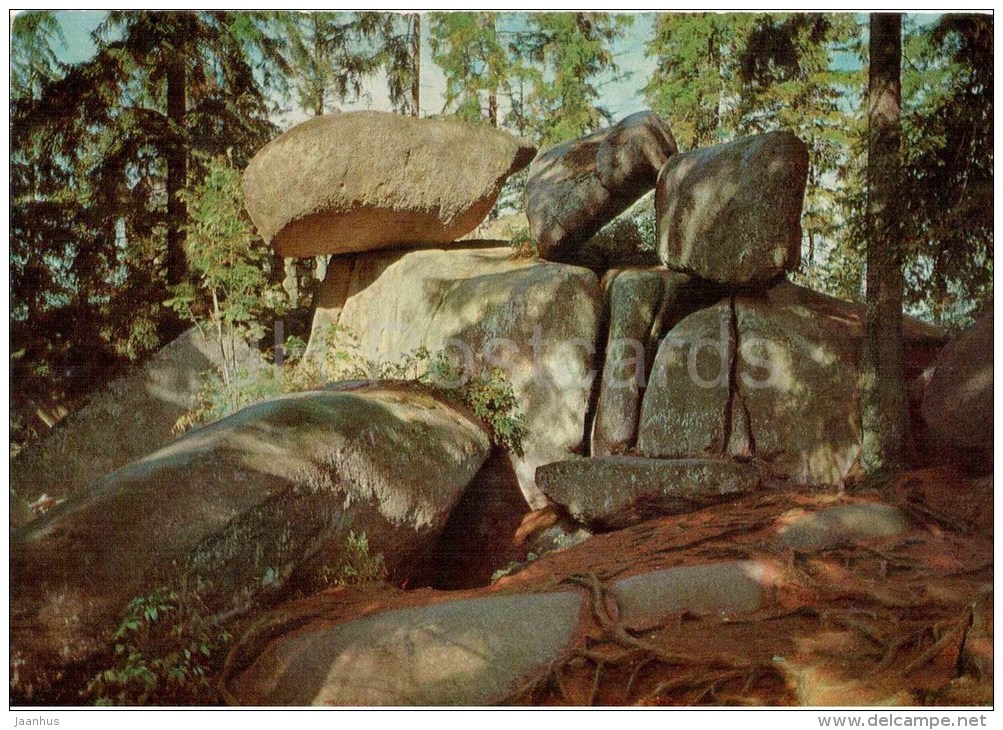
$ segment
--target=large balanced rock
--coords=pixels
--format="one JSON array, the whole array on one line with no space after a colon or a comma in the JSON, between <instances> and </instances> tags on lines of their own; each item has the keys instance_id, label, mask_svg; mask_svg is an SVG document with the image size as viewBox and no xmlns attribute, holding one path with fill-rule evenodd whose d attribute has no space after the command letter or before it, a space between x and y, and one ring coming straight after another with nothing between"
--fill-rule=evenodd
<instances>
[{"instance_id":1,"label":"large balanced rock","mask_svg":"<svg viewBox=\"0 0 1003 730\"><path fill-rule=\"evenodd\" d=\"M408 561L432 542L488 454L491 443L483 426L428 391L398 386L372 386L353 392L313 392L286 396L251 406L111 474L14 533L11 538L11 655L19 670L11 690L25 699L47 691L65 670L89 660L108 647L128 601L162 587L197 591L206 615L237 615L280 597L292 581L304 586L337 574L349 556L348 534L366 535L370 555L383 554L389 571L404 570Z\"/></svg>"},{"instance_id":2,"label":"large balanced rock","mask_svg":"<svg viewBox=\"0 0 1003 730\"><path fill-rule=\"evenodd\" d=\"M546 501L535 487L534 473L539 465L562 459L581 447L585 433L585 421L592 390L592 370L601 309L599 283L594 274L586 269L549 262L513 259L508 248L411 251L385 268L367 287L348 297L342 307L337 324L360 337L362 355L371 361L397 363L421 347L433 353L443 352L459 363L465 375L497 367L507 375L528 428L523 457L512 456L522 491L533 508L546 506ZM320 347L311 342L310 352L321 356Z\"/></svg>"},{"instance_id":3,"label":"large balanced rock","mask_svg":"<svg viewBox=\"0 0 1003 730\"><path fill-rule=\"evenodd\" d=\"M531 232L543 257L551 260L587 265L580 257L580 246L594 236L600 229L653 187L663 163L678 151L675 139L666 124L654 112L644 111L627 117L611 127L570 142L560 144L540 154L531 164L525 190L525 206Z\"/></svg>"},{"instance_id":4,"label":"large balanced rock","mask_svg":"<svg viewBox=\"0 0 1003 730\"><path fill-rule=\"evenodd\" d=\"M935 447L956 450L979 473L991 473L993 459L993 316L992 311L976 321L975 325L945 347L936 361L935 369L924 393L921 412L929 435Z\"/></svg>"},{"instance_id":5,"label":"large balanced rock","mask_svg":"<svg viewBox=\"0 0 1003 730\"><path fill-rule=\"evenodd\" d=\"M637 448L644 457L663 458L726 455L754 456L768 462L774 472L803 483L841 484L858 460L861 448L860 401L860 361L863 307L827 297L784 282L758 296L735 296L686 317L661 342L642 405ZM944 338L942 330L907 317L903 329L906 362L910 371L930 364Z\"/></svg>"},{"instance_id":6,"label":"large balanced rock","mask_svg":"<svg viewBox=\"0 0 1003 730\"><path fill-rule=\"evenodd\" d=\"M720 299L721 294L717 287L684 274L663 269L610 270L603 279L609 323L598 403L591 433L591 456L601 456L624 452L635 445L641 401L658 345L663 335L687 315Z\"/></svg>"},{"instance_id":7,"label":"large balanced rock","mask_svg":"<svg viewBox=\"0 0 1003 730\"><path fill-rule=\"evenodd\" d=\"M308 256L370 250L396 245L450 243L473 230L492 208L506 178L529 163L536 149L502 130L448 118L420 119L389 113L365 111L318 117L297 125L262 148L246 168L243 184L247 210L263 238L282 256Z\"/></svg>"},{"instance_id":8,"label":"large balanced rock","mask_svg":"<svg viewBox=\"0 0 1003 730\"><path fill-rule=\"evenodd\" d=\"M579 593L568 591L556 593L479 597L383 612L333 626L322 618L302 622L264 647L246 667L234 668L224 681L229 701L242 705L327 706L418 706L487 705L499 702L520 687L533 672L545 668L571 643L581 618L583 601Z\"/></svg>"},{"instance_id":9,"label":"large balanced rock","mask_svg":"<svg viewBox=\"0 0 1003 730\"><path fill-rule=\"evenodd\" d=\"M149 360L110 382L90 397L87 403L60 423L43 438L27 447L10 462L11 491L30 503L44 494L54 500L63 498L85 487L100 477L153 451L174 438L173 428L178 419L191 408L194 398L204 385L204 377L223 362L219 343L206 338L198 328L192 328L153 355ZM237 338L226 343L227 357L242 367L250 368L259 364L258 351Z\"/></svg>"},{"instance_id":10,"label":"large balanced rock","mask_svg":"<svg viewBox=\"0 0 1003 730\"><path fill-rule=\"evenodd\" d=\"M602 458L572 459L543 466L537 472L537 484L555 503L564 507L578 521L599 529L620 529L662 515L693 511L757 489L762 484L762 475L757 466L728 459L650 459L626 456L611 456Z\"/></svg>"},{"instance_id":11,"label":"large balanced rock","mask_svg":"<svg viewBox=\"0 0 1003 730\"><path fill-rule=\"evenodd\" d=\"M770 282L800 265L801 215L808 168L808 154L805 146L793 133L775 132L746 138L671 157L660 172L656 189L656 232L658 253L663 264L717 282L733 285L749 285Z\"/></svg>"}]
</instances>

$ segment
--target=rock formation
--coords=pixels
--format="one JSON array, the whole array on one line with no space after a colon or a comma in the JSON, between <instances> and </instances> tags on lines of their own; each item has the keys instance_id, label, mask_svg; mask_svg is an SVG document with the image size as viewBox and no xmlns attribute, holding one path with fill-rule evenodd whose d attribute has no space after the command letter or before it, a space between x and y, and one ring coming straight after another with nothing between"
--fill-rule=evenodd
<instances>
[{"instance_id":1,"label":"rock formation","mask_svg":"<svg viewBox=\"0 0 1003 730\"><path fill-rule=\"evenodd\" d=\"M808 168L808 154L805 146L793 133L775 132L741 139L728 143L685 153L670 158L660 172L656 189L657 250L663 265L718 282L738 286L770 282L799 266L801 247L801 215Z\"/></svg>"},{"instance_id":2,"label":"rock formation","mask_svg":"<svg viewBox=\"0 0 1003 730\"><path fill-rule=\"evenodd\" d=\"M541 153L531 164L525 190L525 206L531 232L543 257L551 260L586 265L579 255L579 247L593 237L600 229L653 187L662 166L677 150L676 142L667 125L653 111L635 113L610 127L577 140L560 144Z\"/></svg>"},{"instance_id":3,"label":"rock formation","mask_svg":"<svg viewBox=\"0 0 1003 730\"><path fill-rule=\"evenodd\" d=\"M367 111L321 116L299 124L265 146L249 163L243 182L247 209L261 236L283 257L346 253L413 244L452 243L474 229L492 209L505 180L530 162L536 148L501 130L448 118L420 119L389 113Z\"/></svg>"}]
</instances>

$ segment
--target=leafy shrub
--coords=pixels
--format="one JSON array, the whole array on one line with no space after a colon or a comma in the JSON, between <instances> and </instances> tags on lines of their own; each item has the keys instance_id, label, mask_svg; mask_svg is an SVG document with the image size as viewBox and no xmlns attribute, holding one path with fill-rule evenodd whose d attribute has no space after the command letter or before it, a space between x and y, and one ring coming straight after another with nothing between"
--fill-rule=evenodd
<instances>
[{"instance_id":1,"label":"leafy shrub","mask_svg":"<svg viewBox=\"0 0 1003 730\"><path fill-rule=\"evenodd\" d=\"M183 191L181 196L187 206L190 223L186 226L185 254L193 280L171 287L171 297L163 303L199 326L206 338L219 348L221 356L220 374L226 387L222 395L235 398L241 391L233 381L238 376L235 349L232 345L235 338L259 340L264 336L263 315L269 302L280 307L282 299L277 287L269 283L265 270L269 255L268 247L256 233L245 211L239 172L223 156L209 159L204 180L192 189Z\"/></svg>"},{"instance_id":2,"label":"leafy shrub","mask_svg":"<svg viewBox=\"0 0 1003 730\"><path fill-rule=\"evenodd\" d=\"M417 348L395 361L376 363L364 356L358 337L344 327L333 325L325 333L320 355L308 358L290 357L280 366L266 365L253 372L239 371L228 382L218 374L209 375L192 408L175 423L175 432L179 433L214 422L251 404L286 393L301 392L323 389L328 383L356 379L422 383L438 391L449 399L467 406L491 431L493 443L518 456L523 456L522 443L528 431L511 384L503 370L495 368L469 374L441 354L434 356L424 347Z\"/></svg>"},{"instance_id":3,"label":"leafy shrub","mask_svg":"<svg viewBox=\"0 0 1003 730\"><path fill-rule=\"evenodd\" d=\"M334 579L334 584L342 586L371 584L385 581L388 575L384 556L380 553L370 555L367 535L363 532L357 535L351 530L346 541L347 557Z\"/></svg>"},{"instance_id":4,"label":"leafy shrub","mask_svg":"<svg viewBox=\"0 0 1003 730\"><path fill-rule=\"evenodd\" d=\"M145 596L136 597L128 604L114 636L115 642L112 666L97 673L88 684L85 695L98 705L200 704L211 688L207 678L212 660L232 638L211 621L205 620L193 606L182 601L177 592L166 588L159 588Z\"/></svg>"},{"instance_id":5,"label":"leafy shrub","mask_svg":"<svg viewBox=\"0 0 1003 730\"><path fill-rule=\"evenodd\" d=\"M464 404L482 421L489 427L494 444L520 457L524 455L522 443L528 431L511 384L506 375L500 368L494 368L478 372L468 377L458 368L440 356L433 362L430 375L432 385L447 383L460 383L455 387L443 389L444 393Z\"/></svg>"},{"instance_id":6,"label":"leafy shrub","mask_svg":"<svg viewBox=\"0 0 1003 730\"><path fill-rule=\"evenodd\" d=\"M514 232L510 240L510 244L513 253L513 257L519 259L526 259L539 258L539 248L537 243L530 233L528 228L524 227Z\"/></svg>"}]
</instances>

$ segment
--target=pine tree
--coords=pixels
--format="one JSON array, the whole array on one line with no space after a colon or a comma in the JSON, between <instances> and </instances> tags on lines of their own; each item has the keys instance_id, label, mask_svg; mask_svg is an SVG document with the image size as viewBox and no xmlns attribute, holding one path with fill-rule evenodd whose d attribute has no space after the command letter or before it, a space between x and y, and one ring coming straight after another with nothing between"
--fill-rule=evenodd
<instances>
[{"instance_id":1,"label":"pine tree","mask_svg":"<svg viewBox=\"0 0 1003 730\"><path fill-rule=\"evenodd\" d=\"M906 246L906 303L917 312L947 326L966 326L976 314L991 306L993 265L993 23L990 15L947 14L931 25L906 24L903 73L903 154L902 235Z\"/></svg>"},{"instance_id":2,"label":"pine tree","mask_svg":"<svg viewBox=\"0 0 1003 730\"><path fill-rule=\"evenodd\" d=\"M525 34L518 44L520 54L532 65L530 89L527 101L531 130L542 146L580 137L599 128L612 119L609 113L600 103L600 81L617 73L618 68L611 49L612 43L623 35L624 29L633 22L630 16L590 12L571 13L534 13L529 15Z\"/></svg>"},{"instance_id":3,"label":"pine tree","mask_svg":"<svg viewBox=\"0 0 1003 730\"><path fill-rule=\"evenodd\" d=\"M283 70L274 52L278 44L265 33L265 17L251 13L113 12L93 36L98 49L91 60L61 69L63 73L40 84L35 94L12 105L12 137L24 146L26 163L16 177L20 192L12 196L11 261L16 273L12 280L12 308L24 316L24 335L17 334L24 360L47 384L39 388L84 392L112 375L117 362L138 357L178 333L181 323L163 305L168 283L186 276L182 245L187 216L178 194L202 177L205 155L228 155L240 166L274 133L266 89Z\"/></svg>"},{"instance_id":4,"label":"pine tree","mask_svg":"<svg viewBox=\"0 0 1003 730\"><path fill-rule=\"evenodd\" d=\"M357 19L349 13L315 11L282 13L279 19L281 32L287 37L290 79L295 91L299 107L315 116L338 110L338 103L357 98L361 95L363 79L373 71L373 62L361 51Z\"/></svg>"},{"instance_id":5,"label":"pine tree","mask_svg":"<svg viewBox=\"0 0 1003 730\"><path fill-rule=\"evenodd\" d=\"M422 29L421 15L417 13L398 13L369 11L357 13L356 27L361 37L367 40L371 46L369 62L371 68L379 68L385 74L390 102L397 112L416 117L420 115L421 45Z\"/></svg>"},{"instance_id":6,"label":"pine tree","mask_svg":"<svg viewBox=\"0 0 1003 730\"><path fill-rule=\"evenodd\" d=\"M657 17L653 36L646 46L647 54L658 59L657 67L643 91L652 109L668 121L677 140L683 149L693 149L724 141L734 135L735 125L730 116L736 103L736 79L740 54L756 16L742 13L665 13Z\"/></svg>"},{"instance_id":7,"label":"pine tree","mask_svg":"<svg viewBox=\"0 0 1003 730\"><path fill-rule=\"evenodd\" d=\"M870 43L868 84L867 232L866 312L863 345L862 421L863 439L862 464L866 473L875 474L898 469L904 464L906 432L906 403L902 364L902 307L904 282L898 222L901 166L900 149L901 130L900 109L901 88L902 18L900 14L872 14L870 18Z\"/></svg>"},{"instance_id":8,"label":"pine tree","mask_svg":"<svg viewBox=\"0 0 1003 730\"><path fill-rule=\"evenodd\" d=\"M444 111L450 109L457 116L468 121L486 119L494 126L500 126L499 98L502 94L512 96L512 87L516 79L518 67L498 31L496 14L483 12L458 12L454 13L432 13L429 17L429 42L432 53L432 59L446 77Z\"/></svg>"}]
</instances>

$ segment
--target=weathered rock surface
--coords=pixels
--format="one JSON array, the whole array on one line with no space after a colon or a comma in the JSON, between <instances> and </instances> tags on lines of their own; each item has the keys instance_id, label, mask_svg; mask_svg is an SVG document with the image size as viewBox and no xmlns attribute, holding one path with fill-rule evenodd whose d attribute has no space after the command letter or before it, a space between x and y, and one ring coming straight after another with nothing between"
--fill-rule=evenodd
<instances>
[{"instance_id":1,"label":"weathered rock surface","mask_svg":"<svg viewBox=\"0 0 1003 730\"><path fill-rule=\"evenodd\" d=\"M655 185L659 171L668 159L677 152L677 145L667 125L654 112L646 111L631 115L612 126L576 140L558 145L540 154L530 166L525 191L525 206L532 236L537 242L541 255L550 260L587 265L579 256L579 248L605 225Z\"/></svg>"},{"instance_id":2,"label":"weathered rock surface","mask_svg":"<svg viewBox=\"0 0 1003 730\"><path fill-rule=\"evenodd\" d=\"M594 274L586 269L536 260L514 260L506 247L493 249L431 250L410 252L385 269L370 286L347 298L339 318L339 324L360 337L363 355L375 361L394 362L422 346L433 353L444 351L470 372L496 367L507 374L530 432L523 442L524 457L512 459L524 496L535 509L547 503L534 485L537 466L562 459L581 447L585 433L585 421L592 390L592 371L601 305L600 285Z\"/></svg>"},{"instance_id":3,"label":"weathered rock surface","mask_svg":"<svg viewBox=\"0 0 1003 730\"><path fill-rule=\"evenodd\" d=\"M991 312L978 320L975 325L947 345L937 359L934 371L924 393L921 413L934 446L967 452L967 460L977 473L991 473L993 461L993 316Z\"/></svg>"},{"instance_id":4,"label":"weathered rock surface","mask_svg":"<svg viewBox=\"0 0 1003 730\"><path fill-rule=\"evenodd\" d=\"M660 261L653 245L653 224L654 220L652 203L651 210L651 233L646 232L643 228L644 224L628 211L611 221L592 237L578 246L573 257L573 263L591 269L601 276L610 269L645 268L660 266Z\"/></svg>"},{"instance_id":5,"label":"weathered rock surface","mask_svg":"<svg viewBox=\"0 0 1003 730\"><path fill-rule=\"evenodd\" d=\"M10 462L10 487L23 503L33 502L44 493L57 500L79 491L100 477L130 462L143 457L174 438L173 425L189 408L203 384L203 377L223 362L218 346L205 338L197 328L192 328L152 356L148 361L110 382L90 398L87 404L69 416L42 439L28 446ZM235 347L235 358L240 367L253 367L258 361L258 352L239 340L228 345L228 353ZM13 526L19 526L31 512L18 511L20 517Z\"/></svg>"},{"instance_id":6,"label":"weathered rock surface","mask_svg":"<svg viewBox=\"0 0 1003 730\"><path fill-rule=\"evenodd\" d=\"M756 489L762 485L762 473L756 465L728 459L650 459L626 456L611 456L601 458L573 459L541 466L537 472L537 484L551 500L567 509L577 520L600 529L619 529L663 515L694 511Z\"/></svg>"},{"instance_id":7,"label":"weathered rock surface","mask_svg":"<svg viewBox=\"0 0 1003 730\"><path fill-rule=\"evenodd\" d=\"M491 210L506 178L529 163L536 151L530 144L501 130L448 118L420 119L389 113L364 111L318 117L297 125L262 148L248 165L243 182L247 210L263 238L282 256L308 256L378 249L396 245L450 243L473 230Z\"/></svg>"},{"instance_id":8,"label":"weathered rock surface","mask_svg":"<svg viewBox=\"0 0 1003 730\"><path fill-rule=\"evenodd\" d=\"M731 324L731 309L729 299L719 304L699 311L685 318L670 331L661 342L644 396L638 428L637 449L641 455L661 458L718 455L729 453L732 375L730 364L735 345Z\"/></svg>"},{"instance_id":9,"label":"weathered rock surface","mask_svg":"<svg viewBox=\"0 0 1003 730\"><path fill-rule=\"evenodd\" d=\"M160 587L197 586L205 612L236 615L279 597L290 581L315 581L336 574L345 561L348 532L368 537L370 555L383 554L391 571L404 567L409 559L435 538L490 451L489 437L481 425L426 390L396 386L367 386L351 392L313 392L286 396L251 406L105 477L11 536L11 654L19 669L15 692L28 699L58 678L62 670L88 660L107 647L128 601Z\"/></svg>"},{"instance_id":10,"label":"weathered rock surface","mask_svg":"<svg viewBox=\"0 0 1003 730\"><path fill-rule=\"evenodd\" d=\"M660 172L656 189L656 236L658 253L663 264L717 282L734 285L750 285L770 282L799 266L801 243L801 215L808 168L808 154L805 146L795 135L784 132L772 132L670 157Z\"/></svg>"},{"instance_id":11,"label":"weathered rock surface","mask_svg":"<svg viewBox=\"0 0 1003 730\"><path fill-rule=\"evenodd\" d=\"M863 308L783 282L757 297L735 296L686 317L662 340L644 397L638 434L638 450L643 456L663 458L721 455L754 456L768 463L773 472L804 483L840 484L856 465L861 447L859 378ZM940 329L906 317L903 329L906 363L921 370L934 356L944 336Z\"/></svg>"},{"instance_id":12,"label":"weathered rock surface","mask_svg":"<svg viewBox=\"0 0 1003 730\"><path fill-rule=\"evenodd\" d=\"M660 338L687 315L719 299L721 295L717 288L687 275L660 269L610 270L603 279L608 325L608 334L598 402L591 435L591 456L603 456L623 452L635 445L641 401Z\"/></svg>"},{"instance_id":13,"label":"weathered rock surface","mask_svg":"<svg viewBox=\"0 0 1003 730\"><path fill-rule=\"evenodd\" d=\"M326 335L332 326L340 323L341 313L347 301L371 286L388 267L416 249L429 248L418 246L403 248L399 247L376 251L369 251L332 256L328 265L325 277L318 287L308 346L304 357L310 358L323 353ZM506 245L503 241L468 240L463 242L463 251L500 247ZM433 246L433 250L442 250Z\"/></svg>"},{"instance_id":14,"label":"weathered rock surface","mask_svg":"<svg viewBox=\"0 0 1003 730\"><path fill-rule=\"evenodd\" d=\"M777 541L780 545L806 551L826 550L839 546L895 536L903 533L909 528L909 522L900 510L890 505L878 503L856 503L805 514L792 520L778 531Z\"/></svg>"},{"instance_id":15,"label":"weathered rock surface","mask_svg":"<svg viewBox=\"0 0 1003 730\"><path fill-rule=\"evenodd\" d=\"M572 641L581 618L583 599L577 592L568 591L527 595L493 595L384 612L333 626L322 620L312 621L270 643L248 667L226 681L231 700L242 705L293 705L426 706L489 705L504 699L534 672L546 666Z\"/></svg>"}]
</instances>

